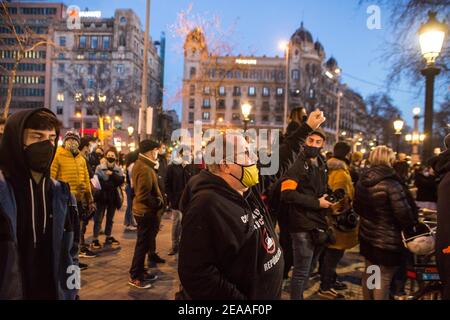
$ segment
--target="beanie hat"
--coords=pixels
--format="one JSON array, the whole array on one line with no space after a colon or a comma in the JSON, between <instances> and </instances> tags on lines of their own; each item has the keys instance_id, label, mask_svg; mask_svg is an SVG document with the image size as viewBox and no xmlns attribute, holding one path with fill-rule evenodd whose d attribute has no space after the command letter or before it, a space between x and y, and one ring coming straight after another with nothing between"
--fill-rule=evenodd
<instances>
[{"instance_id":1,"label":"beanie hat","mask_svg":"<svg viewBox=\"0 0 450 320\"><path fill-rule=\"evenodd\" d=\"M145 153L151 150L157 149L160 147L160 143L150 140L144 140L139 143L139 152L141 153Z\"/></svg>"},{"instance_id":2,"label":"beanie hat","mask_svg":"<svg viewBox=\"0 0 450 320\"><path fill-rule=\"evenodd\" d=\"M74 131L68 131L65 135L63 141L63 143L65 143L67 139L71 139L76 140L80 145L80 137L78 133Z\"/></svg>"},{"instance_id":3,"label":"beanie hat","mask_svg":"<svg viewBox=\"0 0 450 320\"><path fill-rule=\"evenodd\" d=\"M321 136L325 141L326 139L326 133L320 128L318 128L316 129L309 134L310 135L311 135L315 134Z\"/></svg>"},{"instance_id":4,"label":"beanie hat","mask_svg":"<svg viewBox=\"0 0 450 320\"><path fill-rule=\"evenodd\" d=\"M351 149L350 145L345 142L337 142L334 147L333 152L333 156L338 159L344 160L349 153L350 153Z\"/></svg>"},{"instance_id":5,"label":"beanie hat","mask_svg":"<svg viewBox=\"0 0 450 320\"><path fill-rule=\"evenodd\" d=\"M77 148L81 151L84 147L89 146L89 144L92 140L92 138L88 137L85 137L81 138L79 145L79 148Z\"/></svg>"}]
</instances>

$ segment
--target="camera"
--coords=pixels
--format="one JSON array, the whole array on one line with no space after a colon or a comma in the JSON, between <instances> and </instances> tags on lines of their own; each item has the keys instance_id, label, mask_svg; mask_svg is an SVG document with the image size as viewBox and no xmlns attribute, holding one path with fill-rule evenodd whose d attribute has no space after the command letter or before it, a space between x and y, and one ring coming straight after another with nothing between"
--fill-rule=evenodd
<instances>
[{"instance_id":1,"label":"camera","mask_svg":"<svg viewBox=\"0 0 450 320\"><path fill-rule=\"evenodd\" d=\"M348 210L338 215L335 215L334 217L336 224L337 229L341 231L346 232L350 231L357 227L359 220L359 216L351 209Z\"/></svg>"}]
</instances>

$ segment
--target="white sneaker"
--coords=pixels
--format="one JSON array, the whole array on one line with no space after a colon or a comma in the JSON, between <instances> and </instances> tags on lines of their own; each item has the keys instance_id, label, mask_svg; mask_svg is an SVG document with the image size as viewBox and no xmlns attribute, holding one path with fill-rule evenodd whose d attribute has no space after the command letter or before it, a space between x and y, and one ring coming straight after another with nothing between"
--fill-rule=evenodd
<instances>
[{"instance_id":1,"label":"white sneaker","mask_svg":"<svg viewBox=\"0 0 450 320\"><path fill-rule=\"evenodd\" d=\"M130 225L128 226L126 226L125 229L126 232L132 232L137 231L137 227Z\"/></svg>"}]
</instances>

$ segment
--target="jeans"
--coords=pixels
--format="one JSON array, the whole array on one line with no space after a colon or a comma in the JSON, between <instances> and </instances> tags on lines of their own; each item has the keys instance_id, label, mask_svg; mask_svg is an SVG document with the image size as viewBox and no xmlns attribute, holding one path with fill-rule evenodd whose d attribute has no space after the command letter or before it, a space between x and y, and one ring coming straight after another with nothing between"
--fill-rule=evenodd
<instances>
[{"instance_id":1,"label":"jeans","mask_svg":"<svg viewBox=\"0 0 450 320\"><path fill-rule=\"evenodd\" d=\"M172 234L172 250L174 251L178 251L181 234L182 226L181 227L182 216L182 212L178 210L172 210L173 217Z\"/></svg>"},{"instance_id":2,"label":"jeans","mask_svg":"<svg viewBox=\"0 0 450 320\"><path fill-rule=\"evenodd\" d=\"M84 249L86 246L85 241L85 237L84 237L89 220L87 220L83 217L85 217L85 211L87 210L86 206L83 205L82 202L77 202L77 207L79 215L80 221L80 249Z\"/></svg>"},{"instance_id":3,"label":"jeans","mask_svg":"<svg viewBox=\"0 0 450 320\"><path fill-rule=\"evenodd\" d=\"M380 275L379 279L372 280L376 274L372 273L367 273L367 268L373 264L369 260L365 259L365 269L363 273L362 279L363 297L364 300L389 300L391 283L394 276L399 267L397 266L392 267L388 266L379 265L380 271ZM368 285L376 284L377 280L379 280L379 288L369 288ZM368 281L370 276L371 278L368 284Z\"/></svg>"},{"instance_id":4,"label":"jeans","mask_svg":"<svg viewBox=\"0 0 450 320\"><path fill-rule=\"evenodd\" d=\"M291 300L303 300L303 294L307 286L310 275L317 263L320 254L324 247L323 245L314 245L310 232L300 232L298 233L291 233L293 249L293 265L294 265L291 283Z\"/></svg>"},{"instance_id":5,"label":"jeans","mask_svg":"<svg viewBox=\"0 0 450 320\"><path fill-rule=\"evenodd\" d=\"M105 233L106 237L110 237L112 232L113 224L113 219L115 214L116 208L115 204L114 204L97 203L97 211L94 217L94 225L93 238L96 239L98 238L102 223L105 212L106 210L106 220Z\"/></svg>"},{"instance_id":6,"label":"jeans","mask_svg":"<svg viewBox=\"0 0 450 320\"><path fill-rule=\"evenodd\" d=\"M131 267L129 272L132 279L142 279L144 272L145 255L151 250L155 251L155 243L156 235L155 228L156 224L159 228L158 216L154 214L147 214L143 216L135 216L137 224L137 238Z\"/></svg>"},{"instance_id":7,"label":"jeans","mask_svg":"<svg viewBox=\"0 0 450 320\"><path fill-rule=\"evenodd\" d=\"M344 254L345 250L341 250L329 248L325 248L323 252L321 257L321 261L319 271L321 279L321 283L320 288L324 291L332 289L336 280L336 269L339 262L342 258Z\"/></svg>"},{"instance_id":8,"label":"jeans","mask_svg":"<svg viewBox=\"0 0 450 320\"><path fill-rule=\"evenodd\" d=\"M127 206L125 214L124 223L125 227L126 226L134 225L135 223L132 212L132 205L134 196L131 188L127 183L125 189L127 200Z\"/></svg>"}]
</instances>

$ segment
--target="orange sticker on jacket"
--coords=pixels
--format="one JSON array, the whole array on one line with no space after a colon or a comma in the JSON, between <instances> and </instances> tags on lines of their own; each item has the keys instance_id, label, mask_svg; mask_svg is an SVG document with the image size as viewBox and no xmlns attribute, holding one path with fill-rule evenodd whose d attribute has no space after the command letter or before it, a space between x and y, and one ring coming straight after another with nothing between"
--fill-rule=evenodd
<instances>
[{"instance_id":1,"label":"orange sticker on jacket","mask_svg":"<svg viewBox=\"0 0 450 320\"><path fill-rule=\"evenodd\" d=\"M298 183L296 181L289 179L284 181L283 180L281 187L281 192L291 190L296 190Z\"/></svg>"},{"instance_id":2,"label":"orange sticker on jacket","mask_svg":"<svg viewBox=\"0 0 450 320\"><path fill-rule=\"evenodd\" d=\"M442 252L445 254L450 254L450 246L448 246L448 247L443 249Z\"/></svg>"}]
</instances>

